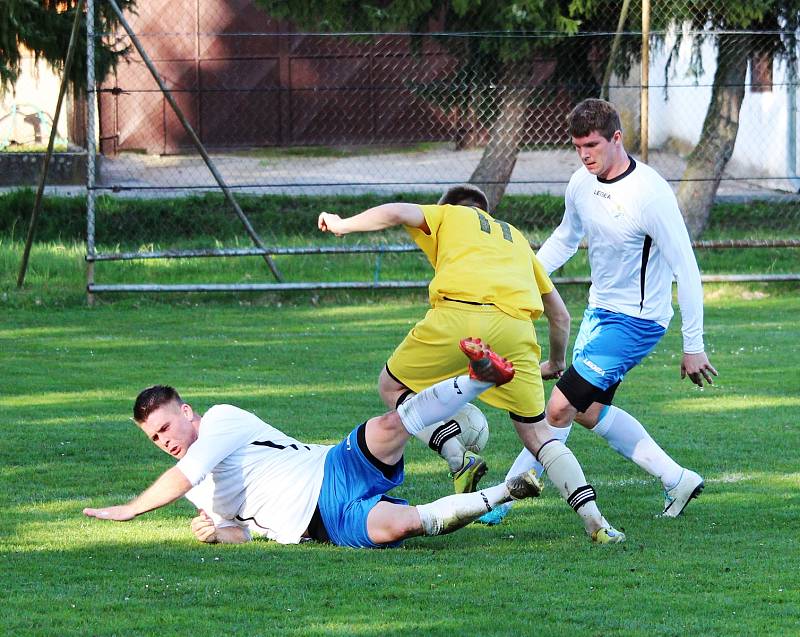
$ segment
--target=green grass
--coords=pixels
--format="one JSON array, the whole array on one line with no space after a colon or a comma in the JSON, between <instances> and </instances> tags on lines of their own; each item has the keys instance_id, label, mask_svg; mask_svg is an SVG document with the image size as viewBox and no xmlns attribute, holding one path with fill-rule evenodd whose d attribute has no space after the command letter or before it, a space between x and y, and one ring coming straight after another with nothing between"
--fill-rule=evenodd
<instances>
[{"instance_id":1,"label":"green grass","mask_svg":"<svg viewBox=\"0 0 800 637\"><path fill-rule=\"evenodd\" d=\"M24 289L18 290L16 283L22 257L23 242L0 239L0 307L27 307L39 305L79 305L85 303L86 269L84 245L76 242L50 242L33 244ZM136 260L125 262L100 262L96 264L95 281L102 284L145 283L156 284L207 283L272 283L276 281L261 257L229 258ZM399 254L315 255L276 256L275 261L287 282L384 281L429 281L432 269L421 252ZM797 249L760 248L744 250L698 250L697 255L701 270L707 274L761 274L798 272ZM371 293L311 291L299 294L243 293L234 300L257 304L296 299L322 299L395 298L398 292ZM557 277L588 277L587 254L582 249L562 268L553 274ZM797 290L797 283L754 285L748 288L767 291L785 290L790 293ZM400 232L375 236L386 242L407 242L406 236ZM139 295L111 294L97 297L112 300L123 297L138 303ZM209 295L185 295L178 298L194 304ZM319 245L340 245L333 237L319 237ZM303 238L293 237L285 240L285 244L304 245ZM414 298L425 298L425 288L418 288ZM575 292L579 297L585 294L581 285ZM236 243L244 248L251 245L243 240ZM158 244L147 244L143 248L156 249Z\"/></svg>"},{"instance_id":2,"label":"green grass","mask_svg":"<svg viewBox=\"0 0 800 637\"><path fill-rule=\"evenodd\" d=\"M381 409L375 388L377 373L394 346L425 310L424 303L406 299L341 304L243 305L200 297L169 305L144 299L102 303L97 307L57 306L48 290L38 289L41 305L5 303L0 324L0 510L0 562L3 568L3 628L10 635L508 635L793 635L800 624L800 495L797 346L798 296L774 293L782 288L708 287L706 327L708 351L721 374L715 387L701 391L678 379L680 336L676 323L653 354L625 380L616 403L641 417L655 438L679 460L704 474L707 486L703 496L677 521L655 518L662 501L658 484L585 431L574 431L570 443L597 489L604 514L629 535L627 544L606 550L589 545L575 516L551 486L538 501L523 504L501 527L472 526L452 536L411 540L401 550L360 551L317 545L281 546L261 541L241 546L200 545L187 528L193 510L184 501L121 525L83 518L82 507L120 502L139 492L172 463L128 421L134 396L142 387L155 382L172 382L199 411L224 400L238 404L304 440L330 442ZM419 503L448 493L444 463L414 441L407 452L407 481L396 493ZM519 448L505 415L484 405L493 432L486 453L491 468L486 483L500 480ZM575 318L582 309L580 294L569 303Z\"/></svg>"}]
</instances>

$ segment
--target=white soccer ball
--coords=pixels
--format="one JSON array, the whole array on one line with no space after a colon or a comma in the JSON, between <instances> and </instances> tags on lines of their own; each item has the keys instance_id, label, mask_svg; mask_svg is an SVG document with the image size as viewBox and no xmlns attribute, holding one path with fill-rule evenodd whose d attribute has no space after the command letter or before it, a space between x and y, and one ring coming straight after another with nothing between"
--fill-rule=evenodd
<instances>
[{"instance_id":1,"label":"white soccer ball","mask_svg":"<svg viewBox=\"0 0 800 637\"><path fill-rule=\"evenodd\" d=\"M466 449L475 453L479 453L483 450L487 443L489 438L489 430L488 423L486 418L479 408L470 403L466 403L452 418L459 426L461 432L457 437Z\"/></svg>"}]
</instances>

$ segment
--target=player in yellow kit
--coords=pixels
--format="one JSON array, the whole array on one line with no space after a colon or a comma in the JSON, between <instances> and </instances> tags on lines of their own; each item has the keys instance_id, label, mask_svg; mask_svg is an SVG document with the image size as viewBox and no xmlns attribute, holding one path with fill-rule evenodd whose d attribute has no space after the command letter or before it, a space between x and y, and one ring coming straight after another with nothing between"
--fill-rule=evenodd
<instances>
[{"instance_id":1,"label":"player in yellow kit","mask_svg":"<svg viewBox=\"0 0 800 637\"><path fill-rule=\"evenodd\" d=\"M464 370L458 339L465 334L482 339L513 362L517 374L512 382L484 393L480 400L507 411L524 445L541 460L558 489L583 519L587 531L596 543L620 542L625 537L606 522L596 506L594 489L587 482L575 457L558 437L560 431L545 422L542 378L558 378L564 369L570 319L566 307L522 234L512 226L489 215L486 197L478 188L468 185L448 189L437 204L386 203L346 219L324 211L318 218L319 229L339 236L353 232L375 231L403 224L427 257L435 271L429 290L431 308L423 319L415 325L389 359L379 378L379 394L389 409L398 407L408 396ZM415 435L446 459L453 475L456 492L473 491L487 468L482 458L465 450L456 436L460 432L452 421L433 424ZM533 321L544 312L550 324L548 360L541 362Z\"/></svg>"}]
</instances>

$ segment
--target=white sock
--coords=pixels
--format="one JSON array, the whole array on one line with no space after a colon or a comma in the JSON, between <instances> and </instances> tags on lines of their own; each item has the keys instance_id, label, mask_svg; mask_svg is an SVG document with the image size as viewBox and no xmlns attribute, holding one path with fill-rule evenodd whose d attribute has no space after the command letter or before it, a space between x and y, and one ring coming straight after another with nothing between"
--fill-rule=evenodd
<instances>
[{"instance_id":1,"label":"white sock","mask_svg":"<svg viewBox=\"0 0 800 637\"><path fill-rule=\"evenodd\" d=\"M415 437L427 446L438 453L447 463L451 472L455 473L463 467L466 449L458 437L459 428L453 424L452 419L446 422L440 421L426 427L414 435ZM404 402L413 398L416 394L409 389L398 398L396 409Z\"/></svg>"},{"instance_id":2,"label":"white sock","mask_svg":"<svg viewBox=\"0 0 800 637\"><path fill-rule=\"evenodd\" d=\"M511 500L507 485L503 483L473 493L459 494L447 496L430 503L417 506L425 535L431 536L449 533L463 527L491 510L497 505Z\"/></svg>"},{"instance_id":3,"label":"white sock","mask_svg":"<svg viewBox=\"0 0 800 637\"><path fill-rule=\"evenodd\" d=\"M455 412L494 384L472 379L468 375L464 375L442 381L424 390L401 404L397 409L399 415L406 429L410 434L415 436L427 426L449 419Z\"/></svg>"},{"instance_id":4,"label":"white sock","mask_svg":"<svg viewBox=\"0 0 800 637\"><path fill-rule=\"evenodd\" d=\"M414 434L416 438L438 453L448 464L450 471L454 473L461 469L464 463L464 456L466 449L458 437L458 430L451 424L455 421L449 420L445 422L440 421L426 427Z\"/></svg>"},{"instance_id":5,"label":"white sock","mask_svg":"<svg viewBox=\"0 0 800 637\"><path fill-rule=\"evenodd\" d=\"M506 480L512 477L528 471L533 468L539 478L544 474L544 467L528 449L523 447L523 448L508 471L506 476ZM551 426L548 422L547 426L553 438L560 441L565 444L571 430L572 425L563 428ZM514 502L510 502L507 506L512 507Z\"/></svg>"},{"instance_id":6,"label":"white sock","mask_svg":"<svg viewBox=\"0 0 800 637\"><path fill-rule=\"evenodd\" d=\"M614 406L610 406L595 426L592 431L606 440L613 449L652 475L659 478L666 489L674 487L680 479L682 469L652 438L638 420L625 411Z\"/></svg>"},{"instance_id":7,"label":"white sock","mask_svg":"<svg viewBox=\"0 0 800 637\"><path fill-rule=\"evenodd\" d=\"M587 483L581 467L574 455L561 441L553 440L548 442L539 449L538 457L550 479L562 496L582 519L587 532L591 533L599 528L607 525L596 504L596 497L593 487Z\"/></svg>"},{"instance_id":8,"label":"white sock","mask_svg":"<svg viewBox=\"0 0 800 637\"><path fill-rule=\"evenodd\" d=\"M506 478L507 479L525 472L533 468L539 478L544 474L544 467L528 449L523 447L523 448L507 473ZM550 433L552 438L560 441L565 444L571 431L572 425L565 427L555 427L547 423L546 425Z\"/></svg>"}]
</instances>

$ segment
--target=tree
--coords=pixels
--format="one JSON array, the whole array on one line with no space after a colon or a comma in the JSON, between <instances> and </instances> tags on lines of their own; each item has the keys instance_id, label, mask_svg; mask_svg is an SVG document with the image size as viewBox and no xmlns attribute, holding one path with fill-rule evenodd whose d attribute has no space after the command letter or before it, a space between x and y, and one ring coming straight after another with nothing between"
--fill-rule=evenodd
<instances>
[{"instance_id":1,"label":"tree","mask_svg":"<svg viewBox=\"0 0 800 637\"><path fill-rule=\"evenodd\" d=\"M700 49L708 40L716 44L716 68L713 79L712 94L698 143L688 157L687 165L678 190L678 200L691 236L698 237L707 225L711 208L724 170L733 152L738 132L740 111L744 97L747 68L759 56L767 56L770 63L774 57L785 61L793 78L796 65L796 36L800 23L800 3L796 0L737 0L724 3L703 0L687 4L677 3L672 21L675 26L687 25L692 29L693 69L698 73L702 71ZM680 31L671 56L673 60L682 40Z\"/></svg>"},{"instance_id":2,"label":"tree","mask_svg":"<svg viewBox=\"0 0 800 637\"><path fill-rule=\"evenodd\" d=\"M20 64L23 57L23 48L31 51L37 60L44 59L59 73L63 69L78 0L1 0L0 5L0 91L12 90L20 73ZM86 31L85 26L79 32L78 46L69 74L69 79L74 100L79 102L86 91L86 56L81 54L86 48ZM128 49L98 38L96 42L96 76L99 82L107 75L121 57L127 54ZM106 2L96 2L96 33L111 33L117 23L115 15ZM118 0L121 9L131 11L135 4L135 0Z\"/></svg>"},{"instance_id":3,"label":"tree","mask_svg":"<svg viewBox=\"0 0 800 637\"><path fill-rule=\"evenodd\" d=\"M557 49L564 44L564 36L576 33L581 25L576 13L588 14L598 3L594 0L451 0L402 0L374 5L354 0L296 0L290 3L279 0L256 0L271 16L287 19L304 28L331 32L346 31L405 31L425 33L434 23L438 30L455 33L481 32L481 36L465 47L463 39L441 38L443 45L453 47L461 62L462 77L480 78L480 84L461 96L465 103L476 103L476 91L484 97L491 92L491 102L497 107L480 114L489 129L489 138L480 161L469 180L485 189L492 209L499 202L513 171L526 125L525 114L533 95L532 78L535 72L536 52L544 52L552 59L557 59ZM564 72L573 74L584 65L563 65ZM537 38L519 36L539 33Z\"/></svg>"},{"instance_id":4,"label":"tree","mask_svg":"<svg viewBox=\"0 0 800 637\"><path fill-rule=\"evenodd\" d=\"M19 74L24 49L31 51L37 61L42 58L59 73L63 71L78 0L0 0L0 91L13 90ZM86 143L85 119L86 67L86 30L85 23L79 31L76 53L73 58L69 76L73 107L69 123L70 140L82 147ZM95 47L95 74L99 83L108 74L122 56L127 55L128 49L98 38ZM95 33L111 33L118 21L107 2L96 2ZM133 10L135 0L119 0L120 9Z\"/></svg>"},{"instance_id":5,"label":"tree","mask_svg":"<svg viewBox=\"0 0 800 637\"><path fill-rule=\"evenodd\" d=\"M0 88L7 90L13 87L19 74L23 47L31 51L37 59L44 59L57 71L62 70L78 0L4 0L0 5ZM98 38L96 45L96 76L99 81L106 76L120 58L127 54L128 50ZM106 2L97 2L96 7L96 34L113 32L117 24L116 16ZM74 87L85 89L86 77L86 55L77 55L73 63L69 79ZM79 33L78 51L86 51L86 31L84 26ZM136 0L118 0L118 4L123 11L132 11Z\"/></svg>"},{"instance_id":6,"label":"tree","mask_svg":"<svg viewBox=\"0 0 800 637\"><path fill-rule=\"evenodd\" d=\"M525 128L524 113L534 96L530 80L537 51L558 62L549 80L553 91L567 91L572 101L599 96L613 45L612 69L624 79L641 56L640 37L610 39L607 34L617 31L620 9L603 0L426 0L397 0L376 6L353 0L295 0L289 4L280 0L255 0L274 16L291 20L303 27L332 31L355 30L359 31L394 30L425 32L433 22L443 31L481 34L464 58L462 69L468 77L471 69L479 69L486 81L481 90L493 90L492 102L499 105L487 118L490 134L483 155L470 180L486 189L492 208L500 200L513 170ZM677 36L664 72L668 76L684 37L684 26L692 40L692 70L699 75L702 71L701 49L706 42L715 43L716 63L712 93L700 139L691 153L677 194L691 235L697 237L705 228L721 177L734 149L748 65L754 54L770 54L796 68L796 34L800 24L800 0L669 0L659 3L651 18L652 42L659 45L670 28ZM641 3L634 3L627 12L627 30L636 31L641 23ZM582 33L580 42L567 36ZM538 36L518 39L515 35Z\"/></svg>"}]
</instances>

